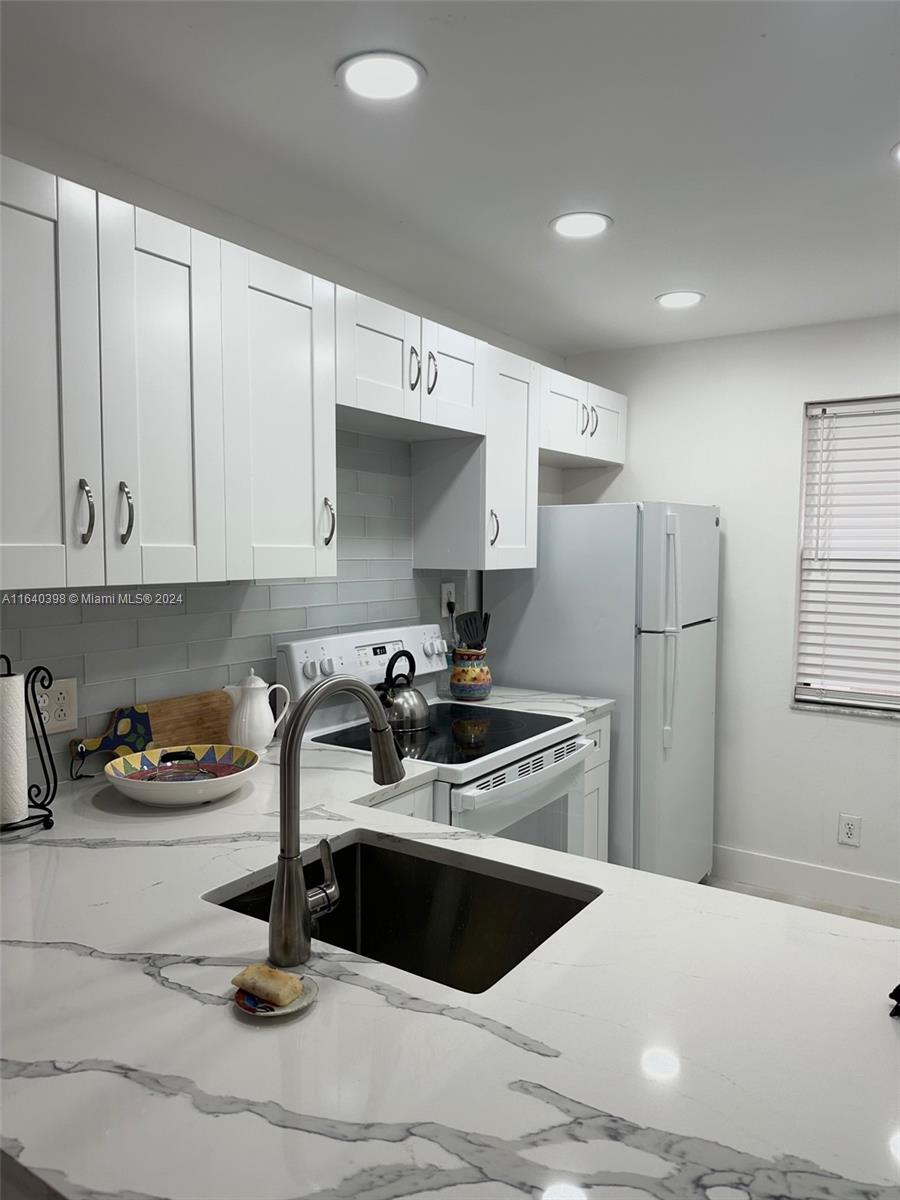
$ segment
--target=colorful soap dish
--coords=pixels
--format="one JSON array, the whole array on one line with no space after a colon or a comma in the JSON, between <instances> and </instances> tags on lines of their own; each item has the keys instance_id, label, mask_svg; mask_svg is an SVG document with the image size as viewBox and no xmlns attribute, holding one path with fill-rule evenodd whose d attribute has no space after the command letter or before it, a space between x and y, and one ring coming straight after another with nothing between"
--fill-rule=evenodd
<instances>
[{"instance_id":1,"label":"colorful soap dish","mask_svg":"<svg viewBox=\"0 0 900 1200\"><path fill-rule=\"evenodd\" d=\"M242 989L238 989L233 996L234 1003L241 1011L252 1017L269 1018L284 1016L302 1011L315 1003L318 993L318 987L314 980L306 976L302 978L304 990L296 999L284 1006L277 1006Z\"/></svg>"},{"instance_id":2,"label":"colorful soap dish","mask_svg":"<svg viewBox=\"0 0 900 1200\"><path fill-rule=\"evenodd\" d=\"M206 804L224 797L238 789L259 764L259 756L248 748L224 744L193 744L174 747L162 747L124 755L109 762L104 769L107 780L123 794L144 804L165 807L181 807Z\"/></svg>"}]
</instances>

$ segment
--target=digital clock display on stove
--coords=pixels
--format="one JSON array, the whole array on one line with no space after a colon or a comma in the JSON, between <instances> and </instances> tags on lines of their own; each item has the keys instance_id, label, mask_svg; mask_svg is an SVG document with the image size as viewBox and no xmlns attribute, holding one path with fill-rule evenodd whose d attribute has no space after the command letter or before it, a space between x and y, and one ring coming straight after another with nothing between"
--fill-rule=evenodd
<instances>
[{"instance_id":1,"label":"digital clock display on stove","mask_svg":"<svg viewBox=\"0 0 900 1200\"><path fill-rule=\"evenodd\" d=\"M373 655L377 656L381 656L386 655L387 651L387 647L383 645L379 646L373 646L372 651Z\"/></svg>"}]
</instances>

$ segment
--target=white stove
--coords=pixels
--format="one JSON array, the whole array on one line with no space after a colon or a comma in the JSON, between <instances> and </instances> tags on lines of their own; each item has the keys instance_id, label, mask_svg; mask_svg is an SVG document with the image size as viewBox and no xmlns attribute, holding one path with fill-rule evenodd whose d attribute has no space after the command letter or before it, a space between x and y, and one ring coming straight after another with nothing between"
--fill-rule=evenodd
<instances>
[{"instance_id":1,"label":"white stove","mask_svg":"<svg viewBox=\"0 0 900 1200\"><path fill-rule=\"evenodd\" d=\"M434 765L439 775L434 790L434 820L476 831L581 854L584 846L584 760L594 744L582 736L586 723L579 718L490 707L490 702L451 702L438 695L438 679L447 669L447 648L438 625L421 625L303 639L277 647L278 681L285 684L296 701L322 677L347 673L374 685L383 680L387 663L397 650L409 651L415 660L415 684L428 699L431 716L430 729L419 733L395 736L403 755ZM309 733L310 741L368 755L368 723L355 718Z\"/></svg>"}]
</instances>

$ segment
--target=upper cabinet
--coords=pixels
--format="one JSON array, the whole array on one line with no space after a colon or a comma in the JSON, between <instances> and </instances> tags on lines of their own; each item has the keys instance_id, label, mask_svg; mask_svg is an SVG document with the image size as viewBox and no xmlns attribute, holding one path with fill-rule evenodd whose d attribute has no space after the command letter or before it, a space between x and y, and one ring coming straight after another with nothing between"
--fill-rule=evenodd
<instances>
[{"instance_id":1,"label":"upper cabinet","mask_svg":"<svg viewBox=\"0 0 900 1200\"><path fill-rule=\"evenodd\" d=\"M225 538L220 281L220 245L216 238L102 195L98 198L101 359L107 584L186 582L225 578Z\"/></svg>"},{"instance_id":2,"label":"upper cabinet","mask_svg":"<svg viewBox=\"0 0 900 1200\"><path fill-rule=\"evenodd\" d=\"M413 443L414 564L420 568L489 570L533 567L536 563L539 399L537 364L480 342L477 347L476 390L486 418L485 436L436 439Z\"/></svg>"},{"instance_id":3,"label":"upper cabinet","mask_svg":"<svg viewBox=\"0 0 900 1200\"><path fill-rule=\"evenodd\" d=\"M50 588L102 582L104 531L97 283L96 193L19 163L3 159L0 222L2 226L2 405L0 409L0 583L7 588Z\"/></svg>"},{"instance_id":4,"label":"upper cabinet","mask_svg":"<svg viewBox=\"0 0 900 1200\"><path fill-rule=\"evenodd\" d=\"M423 370L421 346L421 324L420 319L400 309L338 286L336 291L337 357L337 403L375 413L417 421L420 417Z\"/></svg>"},{"instance_id":5,"label":"upper cabinet","mask_svg":"<svg viewBox=\"0 0 900 1200\"><path fill-rule=\"evenodd\" d=\"M484 390L476 386L478 349L490 349L474 338L429 320L422 320L422 345L424 380L421 396L421 421L446 428L480 434L485 432L486 399Z\"/></svg>"},{"instance_id":6,"label":"upper cabinet","mask_svg":"<svg viewBox=\"0 0 900 1200\"><path fill-rule=\"evenodd\" d=\"M627 401L623 395L550 369L543 369L542 374L541 425L540 450L547 461L571 466L588 465L592 462L618 464L624 463L627 413Z\"/></svg>"},{"instance_id":7,"label":"upper cabinet","mask_svg":"<svg viewBox=\"0 0 900 1200\"><path fill-rule=\"evenodd\" d=\"M227 519L227 577L232 579L336 576L335 347L335 286L296 269L233 245L222 244L222 287L224 374L225 481L224 502Z\"/></svg>"}]
</instances>

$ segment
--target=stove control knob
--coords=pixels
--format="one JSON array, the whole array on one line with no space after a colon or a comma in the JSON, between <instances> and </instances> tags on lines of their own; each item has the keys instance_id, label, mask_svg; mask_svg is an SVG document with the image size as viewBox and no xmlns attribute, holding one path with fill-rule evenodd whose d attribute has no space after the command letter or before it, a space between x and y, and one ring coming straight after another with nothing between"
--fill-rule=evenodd
<instances>
[{"instance_id":1,"label":"stove control knob","mask_svg":"<svg viewBox=\"0 0 900 1200\"><path fill-rule=\"evenodd\" d=\"M335 665L332 657L325 657L320 660L319 667L323 676L332 676L335 672Z\"/></svg>"},{"instance_id":2,"label":"stove control knob","mask_svg":"<svg viewBox=\"0 0 900 1200\"><path fill-rule=\"evenodd\" d=\"M446 641L444 639L440 639L437 644L437 649L440 654L446 654L448 649Z\"/></svg>"},{"instance_id":3,"label":"stove control knob","mask_svg":"<svg viewBox=\"0 0 900 1200\"><path fill-rule=\"evenodd\" d=\"M313 660L307 660L302 667L304 677L309 680L311 680L315 678L318 672L318 664Z\"/></svg>"},{"instance_id":4,"label":"stove control knob","mask_svg":"<svg viewBox=\"0 0 900 1200\"><path fill-rule=\"evenodd\" d=\"M423 647L426 657L433 657L436 651L435 641L429 640L425 642Z\"/></svg>"}]
</instances>

